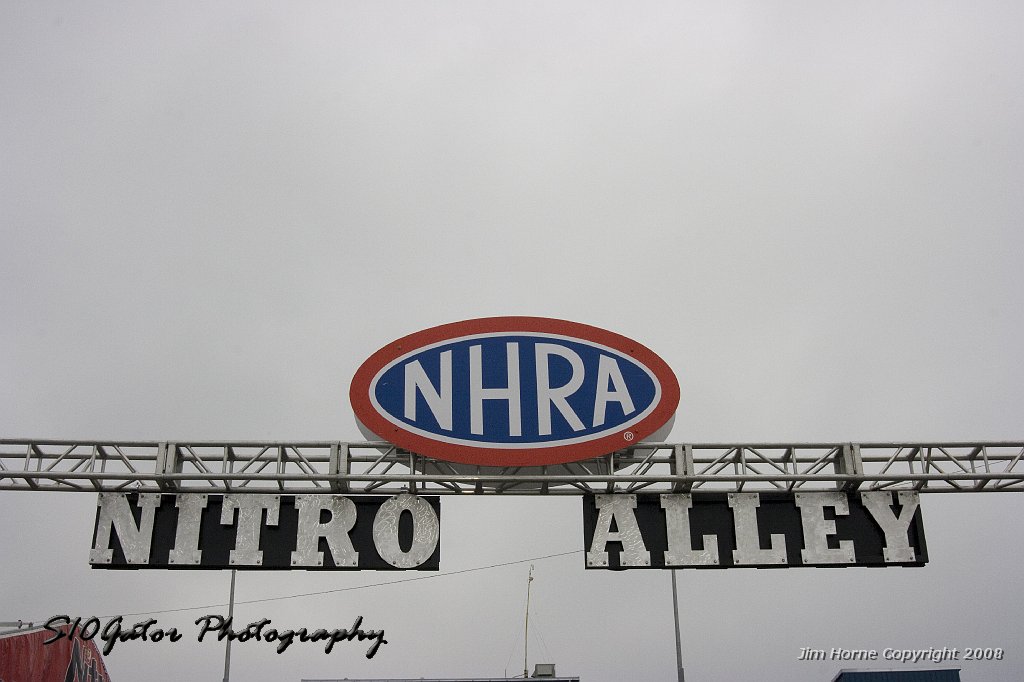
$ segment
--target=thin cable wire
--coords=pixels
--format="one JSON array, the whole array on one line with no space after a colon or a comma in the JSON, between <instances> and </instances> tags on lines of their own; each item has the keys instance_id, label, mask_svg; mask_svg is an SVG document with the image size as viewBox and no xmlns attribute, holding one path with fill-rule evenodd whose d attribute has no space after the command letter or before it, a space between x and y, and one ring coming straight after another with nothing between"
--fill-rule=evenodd
<instances>
[{"instance_id":1,"label":"thin cable wire","mask_svg":"<svg viewBox=\"0 0 1024 682\"><path fill-rule=\"evenodd\" d=\"M235 601L235 605L262 603L345 592L440 578L520 564L572 555L584 550L571 551L489 565L458 570L445 573L440 573L397 580L312 592L249 600ZM226 602L196 606L100 616L96 617L103 620L120 616L139 616L171 613L213 608L227 606ZM45 622L41 619L33 622Z\"/></svg>"},{"instance_id":2,"label":"thin cable wire","mask_svg":"<svg viewBox=\"0 0 1024 682\"><path fill-rule=\"evenodd\" d=\"M548 656L547 660L551 661L555 659L551 654L550 650L547 645L542 630L540 620L535 618L535 632L538 639L544 652Z\"/></svg>"},{"instance_id":3,"label":"thin cable wire","mask_svg":"<svg viewBox=\"0 0 1024 682\"><path fill-rule=\"evenodd\" d=\"M508 673L507 675L508 668L511 663L512 656L516 653L517 647L521 634L517 626L516 629L516 635L514 641L504 668L504 676L508 679Z\"/></svg>"}]
</instances>

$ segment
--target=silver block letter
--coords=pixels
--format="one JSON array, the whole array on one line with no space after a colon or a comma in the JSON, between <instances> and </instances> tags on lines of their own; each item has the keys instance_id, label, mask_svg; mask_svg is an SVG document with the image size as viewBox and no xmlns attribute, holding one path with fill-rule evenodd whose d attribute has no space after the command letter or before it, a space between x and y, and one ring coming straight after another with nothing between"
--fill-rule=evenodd
<instances>
[{"instance_id":1,"label":"silver block letter","mask_svg":"<svg viewBox=\"0 0 1024 682\"><path fill-rule=\"evenodd\" d=\"M692 549L689 511L692 507L692 496L688 494L661 494L661 507L665 510L667 530L668 550L664 552L666 566L706 566L719 564L718 535L703 535L703 550Z\"/></svg>"},{"instance_id":2,"label":"silver block letter","mask_svg":"<svg viewBox=\"0 0 1024 682\"><path fill-rule=\"evenodd\" d=\"M423 499L408 493L402 493L385 501L379 509L373 523L372 534L375 546L382 559L393 566L405 569L417 567L427 561L436 549L439 538L439 520L430 504ZM411 512L413 524L413 542L408 552L402 551L399 540L399 521L404 511Z\"/></svg>"},{"instance_id":3,"label":"silver block letter","mask_svg":"<svg viewBox=\"0 0 1024 682\"><path fill-rule=\"evenodd\" d=\"M358 565L358 554L354 548L349 535L357 520L356 507L350 499L340 496L314 495L296 495L295 502L298 513L298 521L296 550L291 553L291 565L296 567L305 566L324 566L324 553L318 550L319 538L326 538L335 565L354 567ZM325 510L329 512L331 518L325 523L320 523L321 513Z\"/></svg>"},{"instance_id":4,"label":"silver block letter","mask_svg":"<svg viewBox=\"0 0 1024 682\"><path fill-rule=\"evenodd\" d=\"M207 494L191 494L185 493L177 495L176 506L179 509L174 547L169 553L168 563L180 565L200 565L202 552L199 548L199 540L202 510L207 507L208 499Z\"/></svg>"},{"instance_id":5,"label":"silver block letter","mask_svg":"<svg viewBox=\"0 0 1024 682\"><path fill-rule=\"evenodd\" d=\"M839 542L839 548L828 548L828 536L836 534L835 522L824 518L823 510L825 506L833 507L837 515L849 515L847 495L841 492L821 492L819 493L795 493L795 503L800 509L805 548L801 551L802 563L807 564L849 564L855 561L854 546L852 541L844 540Z\"/></svg>"},{"instance_id":6,"label":"silver block letter","mask_svg":"<svg viewBox=\"0 0 1024 682\"><path fill-rule=\"evenodd\" d=\"M735 565L765 565L784 564L788 562L784 534L771 534L771 549L762 549L760 545L756 511L760 504L758 493L729 493L728 504L733 510L737 548L732 552Z\"/></svg>"},{"instance_id":7,"label":"silver block letter","mask_svg":"<svg viewBox=\"0 0 1024 682\"><path fill-rule=\"evenodd\" d=\"M592 543L586 557L587 565L597 567L608 566L609 558L606 548L609 542L619 542L623 545L620 557L620 566L650 566L650 554L647 550L633 510L637 507L637 499L635 494L600 494L595 496L595 506L599 511ZM614 520L618 531L611 531L611 524Z\"/></svg>"},{"instance_id":8,"label":"silver block letter","mask_svg":"<svg viewBox=\"0 0 1024 682\"><path fill-rule=\"evenodd\" d=\"M263 494L228 494L223 497L221 520L221 525L231 525L235 523L235 510L238 510L235 547L229 554L229 564L234 565L262 565L263 553L259 548L259 544L264 510L266 510L266 524L275 527L278 523L280 499L279 495Z\"/></svg>"},{"instance_id":9,"label":"silver block letter","mask_svg":"<svg viewBox=\"0 0 1024 682\"><path fill-rule=\"evenodd\" d=\"M113 550L109 549L111 528L115 529L128 564L148 564L149 560L156 508L160 506L160 493L141 493L138 497L138 504L142 511L140 522L137 526L125 493L100 493L95 545L90 552L90 564L110 564L113 558Z\"/></svg>"},{"instance_id":10,"label":"silver block letter","mask_svg":"<svg viewBox=\"0 0 1024 682\"><path fill-rule=\"evenodd\" d=\"M915 549L909 545L908 529L919 505L919 493L911 491L899 491L897 495L901 508L899 518L895 515L890 506L892 500L891 493L887 491L861 492L862 502L884 533L886 545L883 551L884 562L890 563L911 562L915 561Z\"/></svg>"}]
</instances>

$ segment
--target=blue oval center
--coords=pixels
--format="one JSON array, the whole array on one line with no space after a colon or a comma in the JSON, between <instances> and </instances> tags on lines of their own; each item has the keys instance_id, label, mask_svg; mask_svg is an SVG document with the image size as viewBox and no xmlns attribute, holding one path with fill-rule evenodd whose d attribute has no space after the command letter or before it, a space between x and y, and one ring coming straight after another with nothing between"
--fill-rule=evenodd
<instances>
[{"instance_id":1,"label":"blue oval center","mask_svg":"<svg viewBox=\"0 0 1024 682\"><path fill-rule=\"evenodd\" d=\"M649 370L625 354L611 349L565 338L516 334L498 334L452 340L399 358L380 372L370 390L376 406L397 424L448 439L481 443L530 444L587 439L637 421L652 409L660 388Z\"/></svg>"}]
</instances>

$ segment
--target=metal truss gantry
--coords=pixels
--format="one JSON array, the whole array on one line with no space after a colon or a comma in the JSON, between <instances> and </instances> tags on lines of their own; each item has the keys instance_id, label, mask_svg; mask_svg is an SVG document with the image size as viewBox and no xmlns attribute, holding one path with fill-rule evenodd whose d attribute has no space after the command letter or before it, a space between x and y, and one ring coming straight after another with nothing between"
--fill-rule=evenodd
<instances>
[{"instance_id":1,"label":"metal truss gantry","mask_svg":"<svg viewBox=\"0 0 1024 682\"><path fill-rule=\"evenodd\" d=\"M642 443L601 458L544 467L480 467L449 463L402 451L385 442L160 442L0 439L0 490L91 492L162 492L328 494L395 494L406 491L428 494L530 494L574 495L614 492L695 492L855 490L910 490L922 492L967 492L1024 491L1024 442L765 444L688 444Z\"/></svg>"}]
</instances>

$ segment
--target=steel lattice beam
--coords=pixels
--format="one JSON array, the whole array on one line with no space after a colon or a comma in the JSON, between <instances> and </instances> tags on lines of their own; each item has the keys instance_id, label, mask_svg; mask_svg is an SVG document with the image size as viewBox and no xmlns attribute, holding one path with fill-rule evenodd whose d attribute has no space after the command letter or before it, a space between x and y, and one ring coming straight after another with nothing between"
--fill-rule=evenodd
<instances>
[{"instance_id":1,"label":"steel lattice beam","mask_svg":"<svg viewBox=\"0 0 1024 682\"><path fill-rule=\"evenodd\" d=\"M652 492L794 490L915 490L923 492L1024 491L1024 442L757 444L680 444L642 443L608 456L570 464L533 468L486 468L452 464L403 452L384 442L255 442L239 441L167 442L1 439L0 444L0 490L34 490L84 492L245 492L393 494L406 489L434 494L582 494L594 492Z\"/></svg>"}]
</instances>

